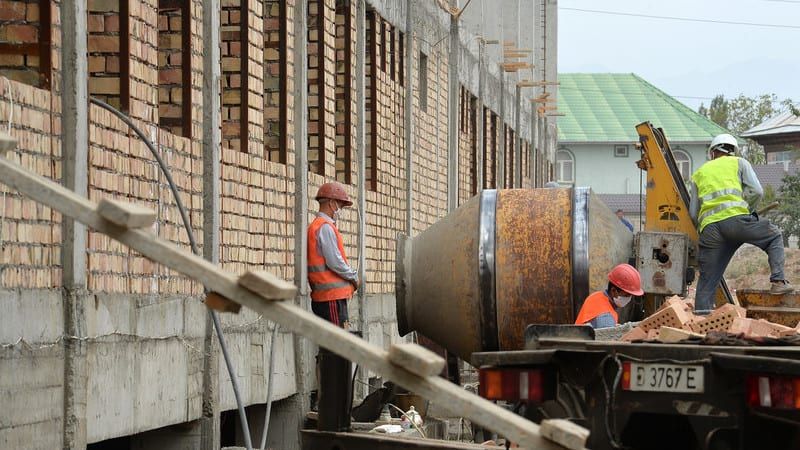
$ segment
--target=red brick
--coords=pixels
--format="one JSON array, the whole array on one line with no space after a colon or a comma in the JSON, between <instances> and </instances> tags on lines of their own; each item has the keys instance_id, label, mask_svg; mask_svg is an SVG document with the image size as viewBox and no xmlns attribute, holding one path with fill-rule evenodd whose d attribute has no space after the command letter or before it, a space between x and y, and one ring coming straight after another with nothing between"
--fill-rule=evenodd
<instances>
[{"instance_id":1,"label":"red brick","mask_svg":"<svg viewBox=\"0 0 800 450\"><path fill-rule=\"evenodd\" d=\"M26 17L26 3L19 1L8 1L4 0L0 2L0 20L15 21L23 21Z\"/></svg>"},{"instance_id":2,"label":"red brick","mask_svg":"<svg viewBox=\"0 0 800 450\"><path fill-rule=\"evenodd\" d=\"M109 15L105 17L105 28L107 32L120 32L119 15Z\"/></svg>"},{"instance_id":3,"label":"red brick","mask_svg":"<svg viewBox=\"0 0 800 450\"><path fill-rule=\"evenodd\" d=\"M0 40L15 43L35 43L38 39L38 29L32 25L24 25L12 24L0 27Z\"/></svg>"},{"instance_id":4,"label":"red brick","mask_svg":"<svg viewBox=\"0 0 800 450\"><path fill-rule=\"evenodd\" d=\"M88 51L91 53L95 52L104 53L119 53L119 37L111 36L89 36L88 41Z\"/></svg>"},{"instance_id":5,"label":"red brick","mask_svg":"<svg viewBox=\"0 0 800 450\"><path fill-rule=\"evenodd\" d=\"M163 85L166 84L180 84L182 79L182 75L180 69L166 69L164 70L159 70L158 76L159 80L159 84Z\"/></svg>"},{"instance_id":6,"label":"red brick","mask_svg":"<svg viewBox=\"0 0 800 450\"><path fill-rule=\"evenodd\" d=\"M25 20L29 22L38 22L40 17L39 10L39 5L32 3L28 3L27 6L26 18Z\"/></svg>"},{"instance_id":7,"label":"red brick","mask_svg":"<svg viewBox=\"0 0 800 450\"><path fill-rule=\"evenodd\" d=\"M102 33L105 29L105 22L103 16L98 14L89 14L87 21L87 28L90 33Z\"/></svg>"}]
</instances>

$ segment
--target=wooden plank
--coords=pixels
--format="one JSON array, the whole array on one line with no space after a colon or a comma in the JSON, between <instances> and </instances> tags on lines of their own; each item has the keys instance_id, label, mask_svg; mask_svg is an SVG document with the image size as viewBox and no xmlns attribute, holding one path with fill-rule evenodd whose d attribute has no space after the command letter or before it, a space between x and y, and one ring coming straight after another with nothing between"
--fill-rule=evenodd
<instances>
[{"instance_id":1,"label":"wooden plank","mask_svg":"<svg viewBox=\"0 0 800 450\"><path fill-rule=\"evenodd\" d=\"M102 198L99 203L97 209L98 214L105 219L119 226L127 228L146 228L151 226L156 220L157 216L155 211L139 205L110 198Z\"/></svg>"},{"instance_id":2,"label":"wooden plank","mask_svg":"<svg viewBox=\"0 0 800 450\"><path fill-rule=\"evenodd\" d=\"M0 131L0 156L5 155L8 151L16 149L17 144L17 140L8 134L4 132Z\"/></svg>"},{"instance_id":3,"label":"wooden plank","mask_svg":"<svg viewBox=\"0 0 800 450\"><path fill-rule=\"evenodd\" d=\"M441 373L445 367L446 361L442 357L419 345L410 343L398 343L391 346L388 353L389 362L397 366L402 367L421 376L435 376Z\"/></svg>"},{"instance_id":4,"label":"wooden plank","mask_svg":"<svg viewBox=\"0 0 800 450\"><path fill-rule=\"evenodd\" d=\"M296 295L297 290L294 285L266 271L249 271L238 278L238 284L266 299L271 300L278 300L293 299Z\"/></svg>"},{"instance_id":5,"label":"wooden plank","mask_svg":"<svg viewBox=\"0 0 800 450\"><path fill-rule=\"evenodd\" d=\"M566 448L572 450L580 450L584 449L590 432L586 429L565 419L546 419L541 422L540 433L549 439L562 445Z\"/></svg>"},{"instance_id":6,"label":"wooden plank","mask_svg":"<svg viewBox=\"0 0 800 450\"><path fill-rule=\"evenodd\" d=\"M378 373L406 388L413 391L459 417L464 417L519 444L521 448L550 450L563 448L542 437L538 425L466 390L440 377L424 377L390 363L386 351L332 324L291 302L265 302L262 297L238 284L238 277L231 273L142 229L124 229L109 223L96 212L95 204L49 179L31 173L20 166L4 158L0 158L0 181L35 200L125 244L147 257L200 282L208 288L279 323L282 327L302 336L360 365L365 369Z\"/></svg>"}]
</instances>

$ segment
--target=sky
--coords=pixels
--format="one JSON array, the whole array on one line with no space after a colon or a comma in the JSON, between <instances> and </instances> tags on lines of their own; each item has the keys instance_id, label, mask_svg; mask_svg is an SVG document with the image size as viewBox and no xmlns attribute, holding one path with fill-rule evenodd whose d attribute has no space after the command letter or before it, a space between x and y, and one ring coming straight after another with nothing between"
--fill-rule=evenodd
<instances>
[{"instance_id":1,"label":"sky","mask_svg":"<svg viewBox=\"0 0 800 450\"><path fill-rule=\"evenodd\" d=\"M751 96L774 92L780 99L790 98L800 104L800 0L558 0L559 8L558 31L558 72L611 72L636 73L652 84L696 110L702 101L707 105L712 97L721 93L727 98L743 94ZM681 21L576 11L568 8L693 19L778 25L793 27L789 28Z\"/></svg>"}]
</instances>

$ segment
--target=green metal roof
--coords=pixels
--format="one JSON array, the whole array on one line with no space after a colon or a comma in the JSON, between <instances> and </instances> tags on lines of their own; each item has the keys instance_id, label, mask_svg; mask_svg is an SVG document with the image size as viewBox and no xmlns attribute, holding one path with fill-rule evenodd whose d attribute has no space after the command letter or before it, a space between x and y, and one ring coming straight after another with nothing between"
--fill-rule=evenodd
<instances>
[{"instance_id":1,"label":"green metal roof","mask_svg":"<svg viewBox=\"0 0 800 450\"><path fill-rule=\"evenodd\" d=\"M559 140L571 142L614 142L639 140L634 126L645 121L650 121L657 127L662 127L671 142L708 142L717 134L729 132L663 92L635 74L609 73L567 73L558 75L558 109L566 115L558 119Z\"/></svg>"}]
</instances>

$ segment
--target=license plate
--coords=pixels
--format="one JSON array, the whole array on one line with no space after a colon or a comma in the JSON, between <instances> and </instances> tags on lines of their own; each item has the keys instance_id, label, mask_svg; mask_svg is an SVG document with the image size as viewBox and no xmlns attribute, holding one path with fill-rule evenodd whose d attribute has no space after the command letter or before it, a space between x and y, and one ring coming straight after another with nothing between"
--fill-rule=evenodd
<instances>
[{"instance_id":1,"label":"license plate","mask_svg":"<svg viewBox=\"0 0 800 450\"><path fill-rule=\"evenodd\" d=\"M633 391L689 393L704 393L704 367L699 365L687 365L652 363L624 362L623 369L622 389Z\"/></svg>"}]
</instances>

